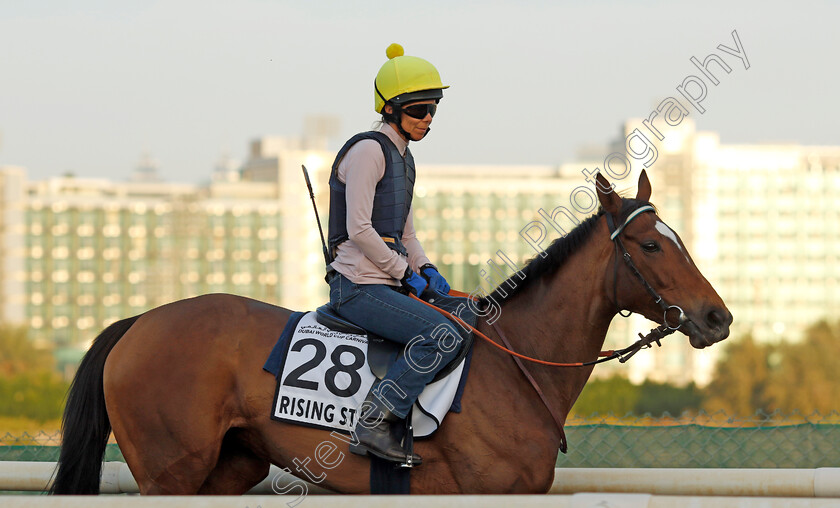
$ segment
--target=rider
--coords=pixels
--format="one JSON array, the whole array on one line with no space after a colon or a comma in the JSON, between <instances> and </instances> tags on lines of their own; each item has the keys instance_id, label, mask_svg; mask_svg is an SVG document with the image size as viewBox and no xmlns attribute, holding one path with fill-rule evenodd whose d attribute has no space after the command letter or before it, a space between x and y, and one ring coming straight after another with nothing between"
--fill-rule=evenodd
<instances>
[{"instance_id":1,"label":"rider","mask_svg":"<svg viewBox=\"0 0 840 508\"><path fill-rule=\"evenodd\" d=\"M330 181L329 249L334 258L328 278L331 303L338 314L373 333L404 344L411 344L408 356L400 355L377 387L368 394L367 401L376 407L360 418L355 430L359 444L350 448L354 453L375 455L390 461L403 461L407 458L395 433L424 387L457 353L457 348L442 348L439 343L442 335L458 336L450 322L434 310L411 298L408 293L419 296L427 289L444 294L449 292L449 284L427 257L415 234L411 208L415 175L414 160L408 146L410 141L420 141L429 133L429 127L445 88L435 67L424 59L405 55L401 46L392 43L386 50L387 59L374 80L375 111L383 116L378 129L353 136L340 150L333 165ZM411 459L419 464L419 456Z\"/></svg>"}]
</instances>

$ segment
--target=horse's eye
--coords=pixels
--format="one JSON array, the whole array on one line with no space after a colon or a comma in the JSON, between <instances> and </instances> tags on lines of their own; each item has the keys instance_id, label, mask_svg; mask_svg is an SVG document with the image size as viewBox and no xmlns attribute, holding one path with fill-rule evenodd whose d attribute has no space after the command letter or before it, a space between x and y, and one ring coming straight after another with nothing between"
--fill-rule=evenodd
<instances>
[{"instance_id":1,"label":"horse's eye","mask_svg":"<svg viewBox=\"0 0 840 508\"><path fill-rule=\"evenodd\" d=\"M648 241L641 244L642 249L646 252L651 253L659 252L661 249L659 244L655 241Z\"/></svg>"}]
</instances>

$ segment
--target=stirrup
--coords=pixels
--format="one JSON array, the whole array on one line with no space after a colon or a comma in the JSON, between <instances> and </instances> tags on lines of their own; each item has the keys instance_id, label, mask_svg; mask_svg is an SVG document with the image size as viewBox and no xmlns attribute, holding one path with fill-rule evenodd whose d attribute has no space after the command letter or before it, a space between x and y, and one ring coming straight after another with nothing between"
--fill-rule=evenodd
<instances>
[{"instance_id":1,"label":"stirrup","mask_svg":"<svg viewBox=\"0 0 840 508\"><path fill-rule=\"evenodd\" d=\"M405 459L403 463L400 463L398 467L403 468L412 468L416 466L413 459L414 453L413 424L412 426L413 406L411 407L406 417L405 422L403 441L403 448L405 452ZM416 465L422 465L422 458L418 455L417 457L421 459Z\"/></svg>"},{"instance_id":2,"label":"stirrup","mask_svg":"<svg viewBox=\"0 0 840 508\"><path fill-rule=\"evenodd\" d=\"M350 452L358 455L365 456L375 457L393 464L395 468L413 468L422 465L422 457L417 456L419 460L415 461L413 451L404 455L401 461L393 458L384 457L374 452L369 448L363 444L356 444L350 443Z\"/></svg>"},{"instance_id":3,"label":"stirrup","mask_svg":"<svg viewBox=\"0 0 840 508\"><path fill-rule=\"evenodd\" d=\"M412 407L401 425L403 431L401 441L398 445L401 449L402 453L401 460L394 456L388 457L372 450L370 446L359 441L358 443L351 443L349 450L352 453L364 456L375 456L393 464L395 468L412 468L421 465L423 461L422 457L414 453L414 444L412 418L413 409ZM389 433L393 433L395 429L393 426L401 419L386 409L384 409L382 423L387 424ZM372 395L368 394L368 399L371 399ZM395 438L399 439L396 435Z\"/></svg>"},{"instance_id":4,"label":"stirrup","mask_svg":"<svg viewBox=\"0 0 840 508\"><path fill-rule=\"evenodd\" d=\"M397 463L397 467L399 468L403 468L408 469L412 468L420 464L415 464L413 460L413 453L412 453L405 455L405 459L402 463Z\"/></svg>"}]
</instances>

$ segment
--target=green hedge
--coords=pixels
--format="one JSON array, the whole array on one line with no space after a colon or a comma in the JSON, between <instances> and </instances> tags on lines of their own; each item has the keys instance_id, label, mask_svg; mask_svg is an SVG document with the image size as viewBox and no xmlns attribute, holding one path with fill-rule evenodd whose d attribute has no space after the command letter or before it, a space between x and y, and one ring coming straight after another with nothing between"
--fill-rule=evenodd
<instances>
[{"instance_id":1,"label":"green hedge","mask_svg":"<svg viewBox=\"0 0 840 508\"><path fill-rule=\"evenodd\" d=\"M64 399L68 389L69 384L61 380L58 375L50 372L41 371L20 373L12 376L0 376L0 415L30 418L42 422L53 419L60 418L63 410Z\"/></svg>"}]
</instances>

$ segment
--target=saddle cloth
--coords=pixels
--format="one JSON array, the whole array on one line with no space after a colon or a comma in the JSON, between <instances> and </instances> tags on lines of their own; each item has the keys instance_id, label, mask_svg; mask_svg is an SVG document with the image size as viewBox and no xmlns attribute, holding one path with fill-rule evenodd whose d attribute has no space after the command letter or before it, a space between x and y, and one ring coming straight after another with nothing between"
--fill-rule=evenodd
<instances>
[{"instance_id":1,"label":"saddle cloth","mask_svg":"<svg viewBox=\"0 0 840 508\"><path fill-rule=\"evenodd\" d=\"M348 432L355 426L359 409L376 379L368 363L368 336L334 330L318 322L315 312L295 312L291 316L263 368L277 377L277 385L271 415L272 419L320 428ZM450 374L427 385L415 404L412 413L412 422L415 437L420 438L430 436L440 425L448 411L460 412L460 399L467 376L471 350Z\"/></svg>"}]
</instances>

